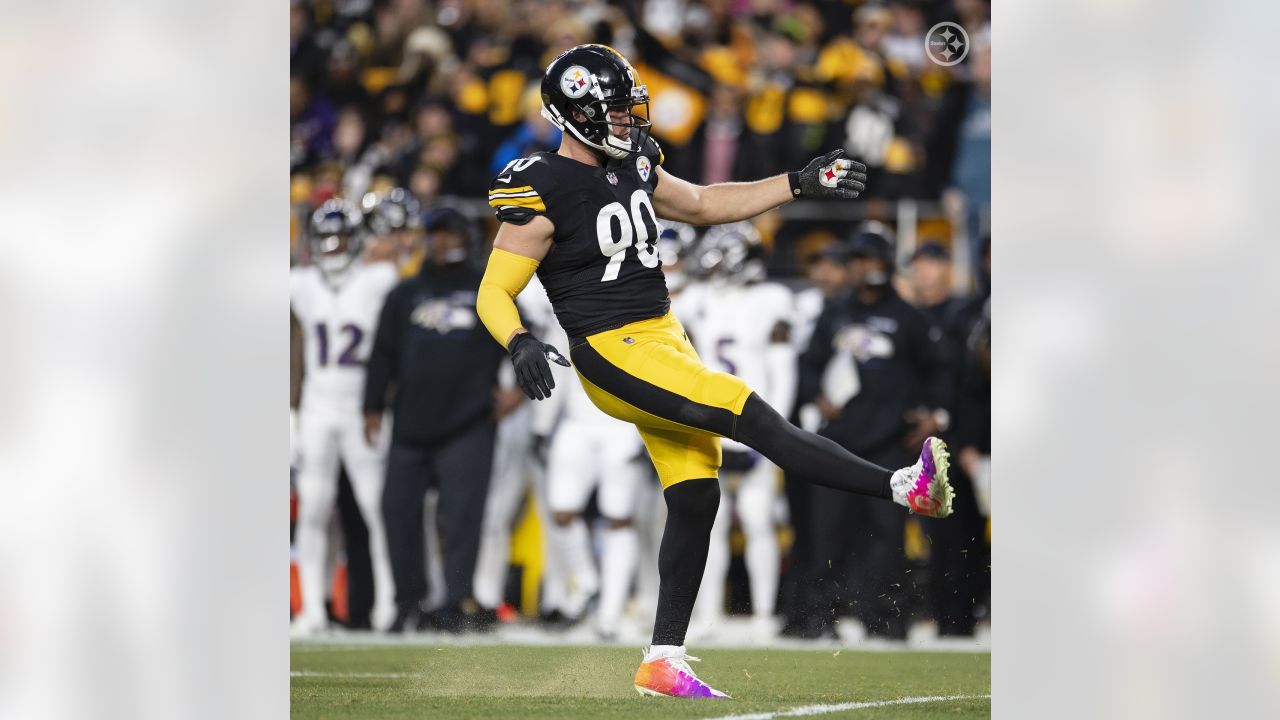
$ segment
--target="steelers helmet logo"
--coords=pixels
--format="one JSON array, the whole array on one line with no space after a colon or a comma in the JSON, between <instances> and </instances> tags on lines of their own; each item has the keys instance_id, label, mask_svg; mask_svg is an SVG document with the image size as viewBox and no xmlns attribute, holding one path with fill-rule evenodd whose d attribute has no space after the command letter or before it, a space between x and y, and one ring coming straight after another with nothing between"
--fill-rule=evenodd
<instances>
[{"instance_id":1,"label":"steelers helmet logo","mask_svg":"<svg viewBox=\"0 0 1280 720\"><path fill-rule=\"evenodd\" d=\"M573 99L580 98L587 94L590 83L590 76L587 70L581 66L574 66L568 67L562 75L560 81L561 88L565 95Z\"/></svg>"},{"instance_id":2,"label":"steelers helmet logo","mask_svg":"<svg viewBox=\"0 0 1280 720\"><path fill-rule=\"evenodd\" d=\"M926 35L925 42L925 50L930 60L939 65L948 67L953 66L963 61L969 52L969 38L966 31L959 24L952 22L941 22L932 27Z\"/></svg>"},{"instance_id":3,"label":"steelers helmet logo","mask_svg":"<svg viewBox=\"0 0 1280 720\"><path fill-rule=\"evenodd\" d=\"M645 156L639 156L636 161L636 168L642 180L647 182L650 176L652 168L650 159Z\"/></svg>"}]
</instances>

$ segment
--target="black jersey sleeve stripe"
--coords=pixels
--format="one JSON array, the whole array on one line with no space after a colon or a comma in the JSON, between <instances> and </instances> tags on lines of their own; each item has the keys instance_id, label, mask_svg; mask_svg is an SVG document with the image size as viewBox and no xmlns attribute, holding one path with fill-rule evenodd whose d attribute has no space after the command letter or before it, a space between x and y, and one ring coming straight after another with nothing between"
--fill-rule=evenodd
<instances>
[{"instance_id":1,"label":"black jersey sleeve stripe","mask_svg":"<svg viewBox=\"0 0 1280 720\"><path fill-rule=\"evenodd\" d=\"M570 354L574 365L583 377L602 390L643 411L678 424L732 438L735 430L735 415L729 410L696 402L629 374L609 362L586 342L573 345Z\"/></svg>"}]
</instances>

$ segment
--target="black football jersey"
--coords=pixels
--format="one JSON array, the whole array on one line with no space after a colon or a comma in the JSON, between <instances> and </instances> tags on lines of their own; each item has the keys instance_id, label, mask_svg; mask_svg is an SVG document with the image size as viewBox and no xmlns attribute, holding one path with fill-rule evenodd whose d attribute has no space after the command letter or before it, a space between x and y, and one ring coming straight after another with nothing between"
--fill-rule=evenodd
<instances>
[{"instance_id":1,"label":"black football jersey","mask_svg":"<svg viewBox=\"0 0 1280 720\"><path fill-rule=\"evenodd\" d=\"M571 338L580 338L640 320L665 315L670 303L656 245L660 231L651 198L657 183L656 167L664 160L657 142L649 139L642 154L625 160L611 160L601 168L546 151L510 163L494 180L488 199L499 221L523 225L539 214L547 216L555 226L553 246L536 270L562 327Z\"/></svg>"}]
</instances>

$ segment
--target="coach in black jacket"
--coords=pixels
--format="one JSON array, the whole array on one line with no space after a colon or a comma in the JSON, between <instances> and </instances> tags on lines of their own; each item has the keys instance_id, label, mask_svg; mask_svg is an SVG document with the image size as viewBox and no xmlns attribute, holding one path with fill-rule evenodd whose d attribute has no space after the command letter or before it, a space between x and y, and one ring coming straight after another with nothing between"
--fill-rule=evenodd
<instances>
[{"instance_id":1,"label":"coach in black jacket","mask_svg":"<svg viewBox=\"0 0 1280 720\"><path fill-rule=\"evenodd\" d=\"M890 282L894 265L892 246L882 233L862 232L852 242L850 268L855 290L845 301L829 303L818 320L808 348L800 358L798 403L815 402L827 423L820 433L859 455L889 468L908 464L926 436L938 433L946 423L950 392L945 345L941 334L923 315L900 298ZM904 515L858 497L815 488L810 512L815 546L804 586L808 601L798 603L802 617L792 618L793 633L808 638L830 633L835 613L852 609L863 619L870 634L895 639L905 638L904 588L909 586L903 556ZM846 380L845 397L828 397L831 374L842 370L856 379L856 387ZM845 579L853 576L852 588Z\"/></svg>"},{"instance_id":2,"label":"coach in black jacket","mask_svg":"<svg viewBox=\"0 0 1280 720\"><path fill-rule=\"evenodd\" d=\"M367 437L375 437L390 393L394 395L392 439L382 505L400 612L391 630L398 633L419 611L427 592L424 550L424 496L430 485L439 488L438 524L445 553L446 606L418 623L456 632L469 628L476 606L471 600L473 574L491 469L494 442L493 395L502 354L473 310L482 274L467 262L468 221L457 211L444 209L432 212L426 219L428 254L418 275L401 283L386 297L368 368L364 406Z\"/></svg>"}]
</instances>

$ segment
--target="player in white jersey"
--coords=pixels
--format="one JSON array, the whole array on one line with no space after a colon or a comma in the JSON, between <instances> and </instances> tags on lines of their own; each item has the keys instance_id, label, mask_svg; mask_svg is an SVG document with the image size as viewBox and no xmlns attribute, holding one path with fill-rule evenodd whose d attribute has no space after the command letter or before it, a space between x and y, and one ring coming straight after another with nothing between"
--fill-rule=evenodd
<instances>
[{"instance_id":1,"label":"player in white jersey","mask_svg":"<svg viewBox=\"0 0 1280 720\"><path fill-rule=\"evenodd\" d=\"M516 384L513 369L505 363L499 370L499 412L516 403L499 421L496 434L493 466L474 580L473 593L487 619L492 619L494 609L502 602L509 564L512 525L530 488L534 490L535 507L543 528L550 528L551 519L546 500L545 469L535 456L534 440L537 435L546 435L547 431L539 432L537 415L546 409L528 402ZM516 300L522 316L540 334L555 323L552 308L536 276ZM557 557L548 552L543 564L543 577L549 591L542 597L542 604L556 606L558 602L554 592L560 589Z\"/></svg>"},{"instance_id":2,"label":"player in white jersey","mask_svg":"<svg viewBox=\"0 0 1280 720\"><path fill-rule=\"evenodd\" d=\"M369 536L375 595L371 623L375 629L384 629L395 618L394 588L380 506L384 477L385 441L373 447L364 438L362 412L366 363L384 298L399 280L392 262L361 263L360 258L362 244L361 215L351 204L336 199L327 202L312 216L310 240L314 264L292 269L290 281L291 311L295 332L302 336L303 379L298 419L299 466L296 478L299 512L295 541L302 594L302 609L292 626L295 634L311 634L326 627L325 595L327 530L337 494L339 463L345 466Z\"/></svg>"},{"instance_id":3,"label":"player in white jersey","mask_svg":"<svg viewBox=\"0 0 1280 720\"><path fill-rule=\"evenodd\" d=\"M706 366L740 377L780 413L789 414L794 400L797 355L789 339L794 319L794 294L783 285L766 281L761 236L748 221L709 228L690 258L693 274L704 279L697 284L696 300L689 303L692 316L685 321L695 347ZM711 634L723 617L725 584L729 563L729 531L734 510L746 537L746 564L750 580L754 640L766 640L775 634L773 617L778 586L780 561L775 522L779 500L777 467L741 443L724 438L721 483L722 498L713 527L708 559L694 612L692 633Z\"/></svg>"},{"instance_id":4,"label":"player in white jersey","mask_svg":"<svg viewBox=\"0 0 1280 720\"><path fill-rule=\"evenodd\" d=\"M636 570L639 551L637 531L633 524L638 495L650 472L641 437L634 426L607 416L593 404L569 368L555 367L557 386L565 389L537 406L536 411L553 426L548 452L547 477L547 501L553 521L548 530L548 555L555 558L559 572L560 589L549 588L564 619L570 623L581 619L591 598L600 593L594 625L597 635L606 640L615 639ZM593 557L591 535L582 515L594 490L605 527L601 535L600 568L598 572ZM546 335L568 347L568 338L552 317L545 328ZM540 287L532 291L546 300ZM520 297L531 294L527 287Z\"/></svg>"}]
</instances>

